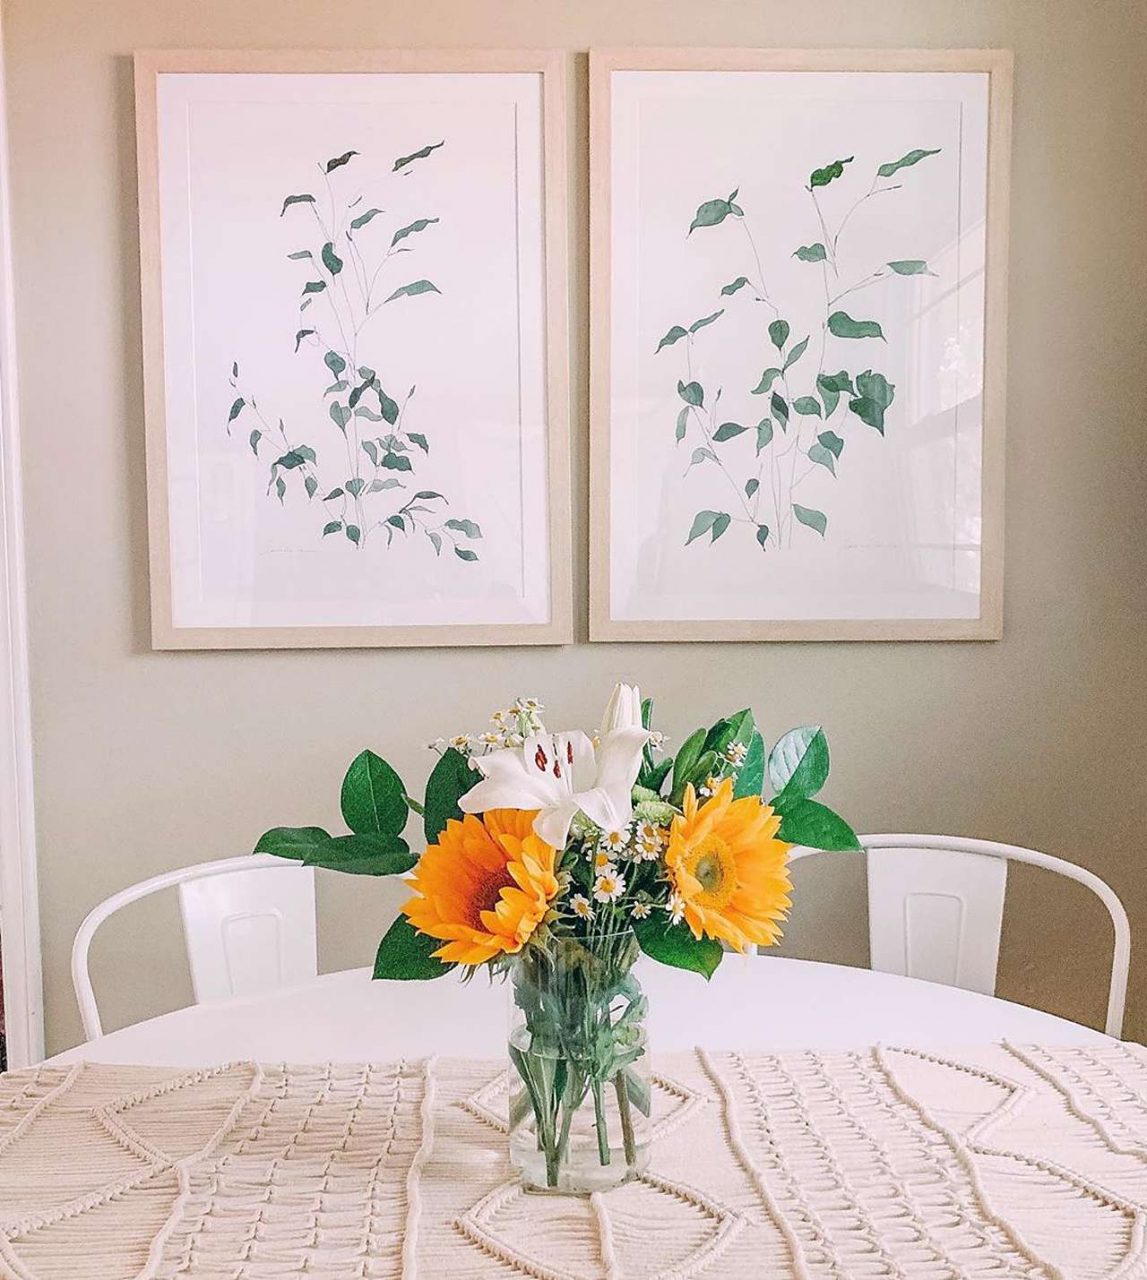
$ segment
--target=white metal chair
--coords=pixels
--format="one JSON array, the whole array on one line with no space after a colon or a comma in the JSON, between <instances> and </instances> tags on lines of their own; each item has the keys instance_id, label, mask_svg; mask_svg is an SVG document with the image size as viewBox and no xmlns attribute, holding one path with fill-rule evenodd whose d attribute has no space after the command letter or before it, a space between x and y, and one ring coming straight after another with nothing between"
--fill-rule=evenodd
<instances>
[{"instance_id":1,"label":"white metal chair","mask_svg":"<svg viewBox=\"0 0 1147 1280\"><path fill-rule=\"evenodd\" d=\"M1105 1032L1118 1039L1122 1033L1130 955L1130 931L1125 909L1115 892L1094 873L1060 858L1025 848L978 839L914 834L879 834L860 837L866 856L869 903L870 964L874 970L956 986L990 995L994 994L1009 860L1049 870L1084 885L1101 899L1115 930ZM789 860L800 859L822 851L795 845Z\"/></svg>"},{"instance_id":2,"label":"white metal chair","mask_svg":"<svg viewBox=\"0 0 1147 1280\"><path fill-rule=\"evenodd\" d=\"M94 908L83 921L73 943L71 966L73 984L87 1040L104 1034L88 969L88 956L93 935L103 922L122 907L169 888L177 889L194 995L197 1003L237 996L256 995L315 978L317 971L314 869L263 853L183 867L143 881L115 894Z\"/></svg>"}]
</instances>

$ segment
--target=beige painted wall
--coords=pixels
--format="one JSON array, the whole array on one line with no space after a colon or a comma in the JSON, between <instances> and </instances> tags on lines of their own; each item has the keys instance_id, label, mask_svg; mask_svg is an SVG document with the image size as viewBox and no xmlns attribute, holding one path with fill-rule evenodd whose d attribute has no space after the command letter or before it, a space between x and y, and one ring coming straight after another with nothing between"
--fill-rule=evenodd
<instances>
[{"instance_id":1,"label":"beige painted wall","mask_svg":"<svg viewBox=\"0 0 1147 1280\"><path fill-rule=\"evenodd\" d=\"M1147 281L1146 5L1117 0L438 0L5 0L28 536L38 806L49 1047L58 1050L80 1035L66 967L71 936L88 907L123 885L178 864L241 852L272 822L334 821L341 767L365 743L383 752L418 786L429 763L420 742L482 721L490 705L519 691L544 694L556 721L593 717L615 676L637 679L660 699L668 730L677 735L710 712L752 703L768 731L820 717L835 749L831 799L863 829L950 830L1038 846L1085 863L1113 882L1147 941L1145 559L1144 292ZM558 46L572 51L573 99L571 156L577 581L584 594L587 326L585 51L591 44L1006 46L1016 51L1008 467L1006 637L1000 644L784 646L579 646L563 650L157 654L149 651L131 53L135 47ZM1006 926L1002 992L1093 1021L1101 1014L1102 920L1067 889L1048 888L1017 875ZM188 994L168 911L141 908L97 946L96 967L112 1025L170 1006ZM789 945L803 954L864 961L862 881L850 861L805 869ZM324 965L366 964L390 908L380 886L346 881L322 885ZM1134 968L1130 1030L1147 1034L1147 951Z\"/></svg>"}]
</instances>

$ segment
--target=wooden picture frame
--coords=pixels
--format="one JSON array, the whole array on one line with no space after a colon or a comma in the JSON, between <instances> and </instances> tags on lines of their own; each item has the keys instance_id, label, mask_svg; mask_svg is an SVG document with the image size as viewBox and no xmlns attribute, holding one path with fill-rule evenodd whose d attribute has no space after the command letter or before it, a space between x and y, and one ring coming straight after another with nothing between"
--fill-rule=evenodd
<instances>
[{"instance_id":1,"label":"wooden picture frame","mask_svg":"<svg viewBox=\"0 0 1147 1280\"><path fill-rule=\"evenodd\" d=\"M1008 198L1013 55L1005 50L867 50L663 49L594 49L590 55L591 247L591 453L590 639L606 641L762 641L993 640L1002 635L1003 591L1005 370L1006 366ZM768 616L777 601L799 601L800 596L787 585L798 580L783 557L775 557L766 573L785 583L784 590L769 590L763 569L723 568L729 580L719 587L711 585L701 557L693 557L698 585L682 598L675 595L685 557L678 547L688 537L703 552L736 525L734 483L727 485L729 512L699 509L690 526L691 507L674 506L675 496L685 485L678 475L698 461L702 468L717 462L721 447L740 448L750 460L755 442L757 475L750 473L740 493L758 497L766 464L758 461L774 437L788 445L789 418L802 441L793 404L820 420L829 412L853 418L857 411L884 436L883 413L897 388L869 367L862 376L873 397L855 387L856 370L829 375L822 341L840 338L868 336L870 351L881 325L827 314L832 305L829 268L823 255L829 227L783 245L761 242L784 256L780 273L790 272L793 260L823 274L825 285L821 328L809 327L814 340L821 339L822 365L817 371L812 394L790 400L783 394L758 396L771 372L761 373L761 385L747 395L740 391L742 405L755 405L763 416L754 442L750 420L718 424L714 418L690 458L671 452L674 433L681 448L696 419L713 414L713 395L727 389L723 382L715 393L682 367L673 398L671 377L666 392L647 370L659 360L687 349L691 363L695 343L732 332L713 323L721 308L768 302L753 315L782 318L765 288L745 276L761 277L760 262L739 275L722 260L710 269L706 284L713 289L690 308L661 306L657 291L669 273L656 254L661 243L681 245L682 260L691 232L699 230L688 249L708 235L708 244L717 244L712 230L725 220L730 228L745 220L748 201L762 196L761 178L753 191L742 191L754 178L744 178L740 189L732 160L722 171L721 161L760 141L750 123L762 115L747 98L734 113L717 95L749 94L758 83L775 95L782 84L812 98L815 84L831 85L845 103L852 92L867 92L878 110L882 87L895 83L853 73L872 73L894 77L898 93L909 93L919 72L943 79L929 82L954 95L953 128L960 149L974 146L975 125L982 125L982 239L974 249L983 265L982 304L964 312L982 318L982 373L974 415L978 428L979 503L967 497L968 511L949 517L952 529L979 528L979 542L961 541L954 531L950 550L945 543L940 550L960 563L965 582L974 563L978 588L974 613L966 590L954 586L921 603L924 611L952 601L954 616L897 616L893 605L881 598L881 610L868 615L842 594L847 609L838 616L801 615L799 604L787 610L788 616ZM872 188L896 190L930 171L918 160L940 154L940 143L921 142L919 152L905 150L887 158L877 147L850 146L841 141L841 156L823 154L823 170L801 169L801 201L845 174L832 196L843 193L856 172L880 159L879 171L893 171L894 181L872 177ZM777 548L776 527L792 538L793 531L810 536L820 556L828 521L823 513L792 502L792 486L786 491L779 480L769 520L761 503L745 505L743 524L758 523L756 531L745 530L767 555L752 564L768 564L767 551ZM820 450L814 459L800 443L797 453L811 459L816 484L828 485L828 471L835 480L844 440L824 422L826 445L820 444L821 436L807 448ZM790 357L800 358L798 324L782 323L761 333L763 350L771 351L787 373ZM909 260L882 262L877 275L918 274L918 280L900 281L916 289L932 288L932 272L924 260ZM695 117L715 118L721 109L738 126L719 136L712 124L693 124ZM821 398L821 375L831 383L839 376L845 401ZM665 467L661 489L643 488L642 469ZM962 194L973 181L957 165L950 189ZM758 147L756 174L768 169L774 154ZM712 170L707 187L691 185L695 168ZM663 224L666 202L673 203L673 242ZM784 210L786 197L777 189L768 207L771 211ZM851 113L847 113L840 136L856 139ZM832 565L842 578L847 578L847 556L838 555ZM769 120L774 135L783 137L787 118ZM673 527L673 547L666 552L666 510ZM737 549L737 565L749 565L749 546ZM635 213L643 198L649 212L639 225ZM966 90L976 109L967 108L956 95ZM671 463L660 458L677 457L679 474L669 475ZM737 416L727 394L721 413ZM669 122L685 120L687 126L672 134ZM845 454L845 463L869 445L863 444ZM869 550L861 541L847 544L849 556L857 546ZM962 248L964 224L961 220L956 246ZM743 73L780 73L784 76L752 76ZM715 287L725 278L729 282L719 293ZM650 433L665 430L669 441ZM726 187L717 185L722 177L731 177ZM894 208L890 202L882 202L882 212ZM762 584L754 599L754 578ZM846 169L856 154L856 170ZM876 365L876 352L864 362ZM712 323L707 335L694 336ZM635 339L638 318L644 326ZM870 108L862 102L857 115ZM691 403L701 395L702 406ZM725 264L728 276L718 275ZM829 239L834 254L838 243ZM705 610L694 608L699 599ZM637 120L641 123L639 147Z\"/></svg>"},{"instance_id":2,"label":"wooden picture frame","mask_svg":"<svg viewBox=\"0 0 1147 1280\"><path fill-rule=\"evenodd\" d=\"M148 51L135 53L150 560L152 640L155 649L246 649L461 645L563 644L572 641L567 329L565 55L549 51L383 51L336 52ZM451 243L454 278L466 281L462 294L470 311L436 312L454 317L444 327L423 325L422 352L441 342L444 354L451 357L450 334L488 329L477 295L483 256L464 253L463 244L474 236L470 202L462 197L464 183L474 176L475 150L488 136L491 156L507 157L501 174L514 178L497 190L498 206L519 215L531 192L534 200L524 216L495 220L493 194L484 227L511 226L490 256L516 265L513 297L508 270L497 279L498 294L488 307L506 330L525 334L518 349L498 348L498 370L509 369L515 359L523 371L515 388L508 374L474 388L469 403L461 371L446 375L438 404L459 409L453 415L440 408L437 415L438 440L424 418L410 438L410 417L404 419L407 376L386 373L397 389L391 397L366 356L327 342L321 325L308 322L301 309L294 354L302 361L310 344L331 345L318 372L344 390L324 393L318 417L327 428L326 411L339 401L333 424L345 439L335 438L332 451L347 443L349 480L335 476L326 519L313 551L293 529L282 545L267 545L282 535L266 533L269 517L246 490L233 502L254 534L238 538L244 566L231 583L224 542L208 551L202 508L186 512L172 497L172 484L201 489L200 461L188 458L219 417L218 392L213 382L198 405L203 383L195 382L203 330L211 337L210 325L186 319L194 307L214 305L213 318L246 306L245 296L220 299L218 278L201 287L190 267L194 217L202 218L198 243L213 251L198 261L226 258L229 220L223 203L208 210L200 181L193 200L191 176L184 179L178 173L201 134L235 107L225 99L230 85L242 86L242 127L273 151L286 135L305 134L298 111L278 122L273 113L276 101L290 110L307 101L313 75L315 102L339 120L361 120L361 130L347 129L349 156L363 155L362 135L376 142L396 110L370 112L375 100L388 94L396 101L425 87L426 119L440 121L453 108L457 136L454 187L439 179L441 190L458 193L445 207L455 215L452 243L435 238L438 208L418 209L404 225L388 226L382 217L370 228L369 198L352 206L367 212L352 222L350 205L336 207L333 189L328 207L326 182L333 184L356 172L389 180L399 208L424 175L433 174L440 141L434 122L408 131L410 138L428 136L391 154L378 146L370 169L349 167L346 155L319 156L317 176L310 150L306 155L316 195L295 194L271 208L261 187L259 208L270 246L288 225L309 226L314 245L274 257L279 271L286 256L302 260L285 266L313 272L307 289L330 289L329 306L333 314L344 304L335 291L343 288L348 308L357 296L363 323L378 309L383 285L372 295L381 267L369 278L349 237L376 234L395 238L382 256L394 263L416 262L423 245ZM239 387L241 357L235 356L224 419L247 466L264 468L257 499L262 502L267 462L273 462L267 492L287 514L284 519L303 521L310 510L301 504L325 501L330 479L320 479L314 448L291 441L282 404L262 406L263 386L282 387L279 376L263 379L258 396ZM454 464L453 480L468 494L479 487L470 475L476 443L461 436L462 427L483 432L492 440L491 454L510 461L504 494L484 516L448 503L451 495L432 491L447 487L423 480L416 497L435 514L400 510L372 525L356 516L368 499L378 502L404 490L401 469L390 472L379 467L405 468L416 485L419 468ZM395 618L377 616L389 573L380 555L366 568L350 568L332 552L369 557L371 536L375 547L421 548L401 588L410 595L395 606ZM459 296L460 288L439 287L411 266L411 279L391 297L407 306L399 323L390 323L397 341L416 351L417 305ZM208 151L204 167L231 165L217 184L219 191L237 190L235 208L247 215L254 199L246 187L247 171L233 160L214 159L228 153L225 146ZM380 437L371 447L384 460L355 463L359 421L355 410L368 408L373 420L361 424ZM225 505L252 477L232 470L241 464L229 454L223 472L228 485L219 485L211 502ZM278 577L256 604L246 601L239 578L262 584L267 563ZM205 125L178 96L197 93L200 83L207 98L214 93L221 101L202 113ZM186 398L177 389L194 388L199 425L184 423ZM329 228L316 233L307 215L329 207ZM269 165L261 146L250 146L253 170ZM243 262L262 256L257 234L247 230L250 251ZM489 519L509 530L499 544L489 539ZM483 585L459 575L476 567L490 577ZM236 333L252 329L249 315L236 319ZM160 145L174 148L173 162L164 165ZM185 182L173 200L164 183ZM476 144L474 132L488 118L492 123ZM357 319L343 312L358 344ZM283 432L276 459L266 449ZM291 295L300 307L316 299ZM305 191L284 179L284 191ZM480 188L488 193L493 179L487 175ZM473 278L463 274L467 262L473 266ZM178 263L170 261L178 239ZM284 353L283 368L295 375ZM491 477L503 472L490 462ZM513 467L521 464L514 489ZM280 289L277 278L271 291L278 297ZM173 457L173 440L183 452ZM185 553L189 542L194 545L190 560ZM214 288L213 303L202 302ZM469 406L480 419L475 428ZM441 453L430 452L444 439ZM431 580L440 571L443 585ZM212 359L212 378L220 361ZM320 256L317 240L326 239ZM441 296L416 299L418 293ZM338 280L330 271L345 271Z\"/></svg>"}]
</instances>

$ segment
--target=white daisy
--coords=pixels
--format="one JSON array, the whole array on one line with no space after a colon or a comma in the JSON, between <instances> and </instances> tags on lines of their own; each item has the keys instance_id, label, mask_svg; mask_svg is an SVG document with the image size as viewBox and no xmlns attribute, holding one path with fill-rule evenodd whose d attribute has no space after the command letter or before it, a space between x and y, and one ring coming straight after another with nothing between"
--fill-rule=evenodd
<instances>
[{"instance_id":1,"label":"white daisy","mask_svg":"<svg viewBox=\"0 0 1147 1280\"><path fill-rule=\"evenodd\" d=\"M594 914L593 909L588 899L583 894L577 894L570 898L570 907L574 914L579 917L587 920L592 919Z\"/></svg>"},{"instance_id":2,"label":"white daisy","mask_svg":"<svg viewBox=\"0 0 1147 1280\"><path fill-rule=\"evenodd\" d=\"M721 779L711 774L698 790L698 794L702 797L710 797L714 796L719 788Z\"/></svg>"},{"instance_id":3,"label":"white daisy","mask_svg":"<svg viewBox=\"0 0 1147 1280\"><path fill-rule=\"evenodd\" d=\"M625 890L625 880L616 870L612 868L597 875L594 884L593 896L598 902L607 903L615 901L622 896Z\"/></svg>"},{"instance_id":4,"label":"white daisy","mask_svg":"<svg viewBox=\"0 0 1147 1280\"><path fill-rule=\"evenodd\" d=\"M652 909L652 903L645 901L640 901L633 904L631 911L632 916L637 919L645 919L650 916Z\"/></svg>"},{"instance_id":5,"label":"white daisy","mask_svg":"<svg viewBox=\"0 0 1147 1280\"><path fill-rule=\"evenodd\" d=\"M684 916L685 908L685 901L678 893L672 893L665 905L665 909L669 915L672 924L676 924L680 923Z\"/></svg>"},{"instance_id":6,"label":"white daisy","mask_svg":"<svg viewBox=\"0 0 1147 1280\"><path fill-rule=\"evenodd\" d=\"M470 734L459 734L449 738L449 745L455 749L464 753L468 751L472 744L472 739Z\"/></svg>"},{"instance_id":7,"label":"white daisy","mask_svg":"<svg viewBox=\"0 0 1147 1280\"><path fill-rule=\"evenodd\" d=\"M599 842L600 848L611 854L619 854L625 850L629 842L631 831L629 824L615 831L602 832Z\"/></svg>"},{"instance_id":8,"label":"white daisy","mask_svg":"<svg viewBox=\"0 0 1147 1280\"><path fill-rule=\"evenodd\" d=\"M725 758L729 763L735 767L739 767L743 764L748 752L747 746L743 743L738 741L733 741L728 747L725 752Z\"/></svg>"},{"instance_id":9,"label":"white daisy","mask_svg":"<svg viewBox=\"0 0 1147 1280\"><path fill-rule=\"evenodd\" d=\"M617 868L610 855L607 851L599 849L592 855L594 872L598 874L608 874L615 875L617 872Z\"/></svg>"},{"instance_id":10,"label":"white daisy","mask_svg":"<svg viewBox=\"0 0 1147 1280\"><path fill-rule=\"evenodd\" d=\"M490 746L500 746L503 741L502 735L495 732L484 732L479 736L479 740L482 744Z\"/></svg>"}]
</instances>

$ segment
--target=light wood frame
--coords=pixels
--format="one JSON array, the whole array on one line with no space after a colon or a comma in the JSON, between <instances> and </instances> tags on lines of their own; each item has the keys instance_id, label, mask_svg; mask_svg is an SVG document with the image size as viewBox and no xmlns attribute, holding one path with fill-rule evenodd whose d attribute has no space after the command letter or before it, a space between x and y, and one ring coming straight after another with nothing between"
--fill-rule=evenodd
<instances>
[{"instance_id":1,"label":"light wood frame","mask_svg":"<svg viewBox=\"0 0 1147 1280\"><path fill-rule=\"evenodd\" d=\"M134 54L137 137L152 637L154 649L246 649L564 644L572 642L567 264L566 58L560 51L537 50L215 51L138 51ZM546 623L239 628L179 628L172 623L169 551L170 539L167 475L156 83L160 74L231 72L275 74L464 73L536 73L542 76L547 434L551 619Z\"/></svg>"},{"instance_id":2,"label":"light wood frame","mask_svg":"<svg viewBox=\"0 0 1147 1280\"><path fill-rule=\"evenodd\" d=\"M811 50L628 48L590 51L591 297L591 454L590 639L606 641L842 641L997 640L1003 635L1004 478L1008 234L1013 58L1009 50ZM682 621L614 620L610 615L611 98L611 73L628 70L673 71L789 71L980 72L989 75L988 162L986 233L986 279L982 462L981 614L978 619L762 620L708 620Z\"/></svg>"}]
</instances>

